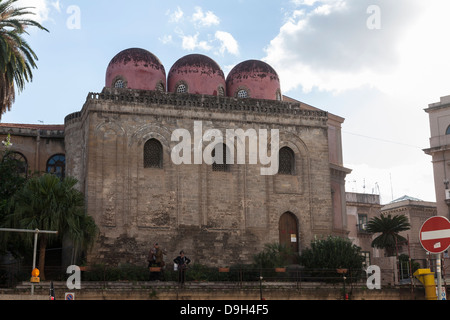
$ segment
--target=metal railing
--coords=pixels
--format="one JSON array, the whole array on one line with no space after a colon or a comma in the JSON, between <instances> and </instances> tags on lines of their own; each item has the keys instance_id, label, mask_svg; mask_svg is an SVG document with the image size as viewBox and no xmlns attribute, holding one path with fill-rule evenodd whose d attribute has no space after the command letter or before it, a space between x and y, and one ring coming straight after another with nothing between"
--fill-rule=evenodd
<instances>
[{"instance_id":1,"label":"metal railing","mask_svg":"<svg viewBox=\"0 0 450 320\"><path fill-rule=\"evenodd\" d=\"M200 265L192 265L184 271L184 283L232 283L238 286L250 283L257 283L261 281L268 283L289 283L299 288L306 285L320 282L335 285L343 284L352 285L365 284L367 277L363 270L349 270L344 274L340 274L334 269L307 269L296 266L284 268L260 268L248 266L242 266L225 268L211 267ZM146 267L129 265L117 267L100 265L81 268L81 282L101 282L128 281L135 282L158 281L162 284L166 283L171 284L180 282L180 271L174 270L172 265L161 269L150 269ZM11 288L23 282L29 281L31 266L16 264L0 265L0 288ZM46 281L66 281L69 276L66 272L67 267L56 267L46 266L44 272Z\"/></svg>"}]
</instances>

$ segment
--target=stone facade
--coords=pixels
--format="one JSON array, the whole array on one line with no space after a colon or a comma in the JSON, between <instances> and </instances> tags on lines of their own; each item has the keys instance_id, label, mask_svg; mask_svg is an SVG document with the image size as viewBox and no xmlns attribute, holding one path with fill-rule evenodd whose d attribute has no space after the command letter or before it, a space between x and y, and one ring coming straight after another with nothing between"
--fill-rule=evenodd
<instances>
[{"instance_id":1,"label":"stone facade","mask_svg":"<svg viewBox=\"0 0 450 320\"><path fill-rule=\"evenodd\" d=\"M331 185L332 170L347 172L336 165L331 170L330 163L328 128L329 117L327 113L317 109L302 107L301 103L195 95L105 88L102 93L89 95L81 111L67 116L65 122L66 132L65 136L68 174L77 178L86 196L88 213L94 217L101 230L99 241L89 258L92 263L101 262L112 264L143 262L152 243L157 242L166 249L169 257L174 257L182 248L196 262L208 265L225 265L250 262L253 255L261 250L265 243L279 242L279 218L288 211L295 217L299 232L295 237L300 250L308 245L315 235L343 234L342 212L333 212ZM175 165L171 160L171 151L178 142L171 140L172 131L181 128L187 129L193 137L194 121L201 121L205 130L214 128L222 131L225 137L225 129L280 129L280 148L287 145L295 152L295 175L261 176L259 165L231 165L229 172L216 172L207 164ZM151 139L157 139L163 146L162 168L144 168L144 144Z\"/></svg>"},{"instance_id":2,"label":"stone facade","mask_svg":"<svg viewBox=\"0 0 450 320\"><path fill-rule=\"evenodd\" d=\"M359 246L361 250L366 258L365 262L367 266L373 264L373 258L384 257L384 250L377 249L372 247L371 244L375 236L367 231L367 222L380 215L380 211L382 207L380 203L380 195L371 194L353 193L347 192L346 195L347 215L348 223L349 237L355 245Z\"/></svg>"},{"instance_id":3,"label":"stone facade","mask_svg":"<svg viewBox=\"0 0 450 320\"><path fill-rule=\"evenodd\" d=\"M421 228L424 222L430 218L437 215L437 205L433 202L429 202L405 196L394 201L384 206L381 210L381 214L401 215L405 215L408 219L411 225L410 230L399 233L405 238L409 240L409 247L405 244L399 246L399 254L405 254L410 256L422 265L422 267L426 267L426 261L429 257L425 249L421 245L419 237Z\"/></svg>"},{"instance_id":4,"label":"stone facade","mask_svg":"<svg viewBox=\"0 0 450 320\"><path fill-rule=\"evenodd\" d=\"M424 152L432 157L436 197L437 211L437 215L450 218L449 212L450 204L450 186L449 182L450 176L450 172L449 168L450 162L450 96L440 97L440 101L429 105L424 111L428 113L430 126L430 148L425 149Z\"/></svg>"},{"instance_id":5,"label":"stone facade","mask_svg":"<svg viewBox=\"0 0 450 320\"><path fill-rule=\"evenodd\" d=\"M351 171L343 166L341 131L343 118L281 95L280 82L275 70L262 61L248 60L235 67L225 79L220 67L211 59L202 55L189 55L179 60L171 69L167 81L164 67L156 56L143 49L131 48L121 52L112 59L106 71L105 86L101 93L89 93L81 110L66 116L64 125L57 128L45 126L55 136L54 152L64 153L66 175L79 179L78 188L85 194L87 214L93 216L100 230L99 238L87 258L89 264L101 263L110 265L129 264L146 264L148 251L156 241L167 251L166 260L170 262L183 249L193 262L214 266L225 266L248 262L269 243L283 243L300 253L317 236L337 235L348 236L344 178ZM186 150L192 155L208 149L213 144L205 138L200 146L195 141L198 123L202 126L200 137L209 129L218 130L225 138L227 130L241 129L243 133L264 131L279 130L279 148L287 152L282 173L262 176L260 161L254 164L250 161L249 142L245 135L236 137L245 145L246 155L245 164L232 163L222 167L201 162L197 164L175 164L172 154L179 142L171 136L177 129L184 129L192 138ZM13 132L15 147L37 149L38 145L31 141L16 140L27 125L17 125ZM270 139L259 145L270 149L276 143ZM0 137L16 126L4 124ZM233 143L228 151L236 156L240 149Z\"/></svg>"},{"instance_id":6,"label":"stone facade","mask_svg":"<svg viewBox=\"0 0 450 320\"><path fill-rule=\"evenodd\" d=\"M37 172L47 172L49 161L52 157L65 154L64 131L64 125L46 125L24 124L4 124L0 123L0 141L5 141L9 133L13 144L11 150L17 159L24 162L26 174L31 175Z\"/></svg>"}]
</instances>

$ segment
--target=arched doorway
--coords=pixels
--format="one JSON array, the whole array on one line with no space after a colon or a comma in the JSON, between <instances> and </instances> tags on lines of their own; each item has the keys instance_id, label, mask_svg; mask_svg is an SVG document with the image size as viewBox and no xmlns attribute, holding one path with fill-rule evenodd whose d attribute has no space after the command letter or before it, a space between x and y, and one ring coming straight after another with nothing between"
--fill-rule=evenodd
<instances>
[{"instance_id":1,"label":"arched doorway","mask_svg":"<svg viewBox=\"0 0 450 320\"><path fill-rule=\"evenodd\" d=\"M299 253L299 243L298 228L298 224L296 216L290 212L286 212L280 217L279 224L279 240L280 244L290 248L295 253Z\"/></svg>"}]
</instances>

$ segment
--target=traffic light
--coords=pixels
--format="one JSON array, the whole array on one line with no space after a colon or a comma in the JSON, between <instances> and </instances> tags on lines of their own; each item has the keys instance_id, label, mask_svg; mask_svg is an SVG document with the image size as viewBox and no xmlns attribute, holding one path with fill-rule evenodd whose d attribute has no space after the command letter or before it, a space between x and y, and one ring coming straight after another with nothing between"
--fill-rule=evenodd
<instances>
[{"instance_id":1,"label":"traffic light","mask_svg":"<svg viewBox=\"0 0 450 320\"><path fill-rule=\"evenodd\" d=\"M30 282L34 283L38 283L40 282L39 273L40 275L39 269L35 268L34 268L31 273L32 277L31 276Z\"/></svg>"}]
</instances>

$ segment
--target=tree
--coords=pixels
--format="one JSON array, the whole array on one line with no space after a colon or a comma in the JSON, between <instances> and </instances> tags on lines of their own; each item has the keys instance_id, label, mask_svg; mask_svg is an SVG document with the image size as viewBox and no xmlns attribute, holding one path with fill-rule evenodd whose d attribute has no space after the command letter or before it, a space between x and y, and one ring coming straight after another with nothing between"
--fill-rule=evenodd
<instances>
[{"instance_id":1,"label":"tree","mask_svg":"<svg viewBox=\"0 0 450 320\"><path fill-rule=\"evenodd\" d=\"M18 190L22 188L26 181L26 178L22 171L24 164L10 156L13 154L10 149L12 145L10 135L8 135L6 139L0 144L0 226L3 226L5 221L6 216L10 214L13 209L11 204L14 195ZM3 231L0 235L0 254L5 251L9 251L14 255L19 255L19 251L22 249L13 236L7 237Z\"/></svg>"},{"instance_id":2,"label":"tree","mask_svg":"<svg viewBox=\"0 0 450 320\"><path fill-rule=\"evenodd\" d=\"M23 188L14 195L14 204L15 208L14 212L10 217L11 227L33 230L38 229L43 230L58 231L59 237L67 237L72 240L75 248L87 249L94 242L97 232L97 228L93 219L85 213L84 206L84 197L82 193L75 188L77 180L68 176L62 180L56 176L51 174L46 174L29 179ZM50 235L41 234L39 238L39 269L41 272L41 277L45 279L44 273L45 259L45 250L49 241L56 239ZM31 242L31 237L26 237Z\"/></svg>"},{"instance_id":3,"label":"tree","mask_svg":"<svg viewBox=\"0 0 450 320\"><path fill-rule=\"evenodd\" d=\"M36 27L42 30L49 31L33 19L27 19L23 16L35 14L29 11L30 7L16 8L15 3L19 0L0 0L0 120L3 113L10 110L15 98L15 85L20 93L23 90L26 82L32 81L33 76L32 69L37 67L36 62L38 59L35 53L24 39L23 35L28 34L26 27Z\"/></svg>"},{"instance_id":4,"label":"tree","mask_svg":"<svg viewBox=\"0 0 450 320\"><path fill-rule=\"evenodd\" d=\"M347 269L350 274L351 271L352 279L356 279L362 271L364 258L361 254L361 248L353 244L349 239L335 236L330 236L325 239L316 239L311 242L311 246L303 251L300 257L300 262L307 270L308 268L312 276L323 278L323 280L327 280L335 278L337 276L336 269Z\"/></svg>"},{"instance_id":5,"label":"tree","mask_svg":"<svg viewBox=\"0 0 450 320\"><path fill-rule=\"evenodd\" d=\"M293 260L296 260L296 254L288 247L284 245L276 243L269 244L265 244L264 250L253 256L254 264L256 267L263 268L272 268L283 267L292 263Z\"/></svg>"},{"instance_id":6,"label":"tree","mask_svg":"<svg viewBox=\"0 0 450 320\"><path fill-rule=\"evenodd\" d=\"M381 233L372 242L372 247L381 249L385 249L387 256L391 256L395 255L395 250L398 244L403 243L407 241L404 237L400 236L399 233L410 229L410 223L408 222L408 218L404 215L397 215L393 216L390 214L381 214L380 217L375 217L370 220L367 224L367 231L370 233Z\"/></svg>"}]
</instances>

